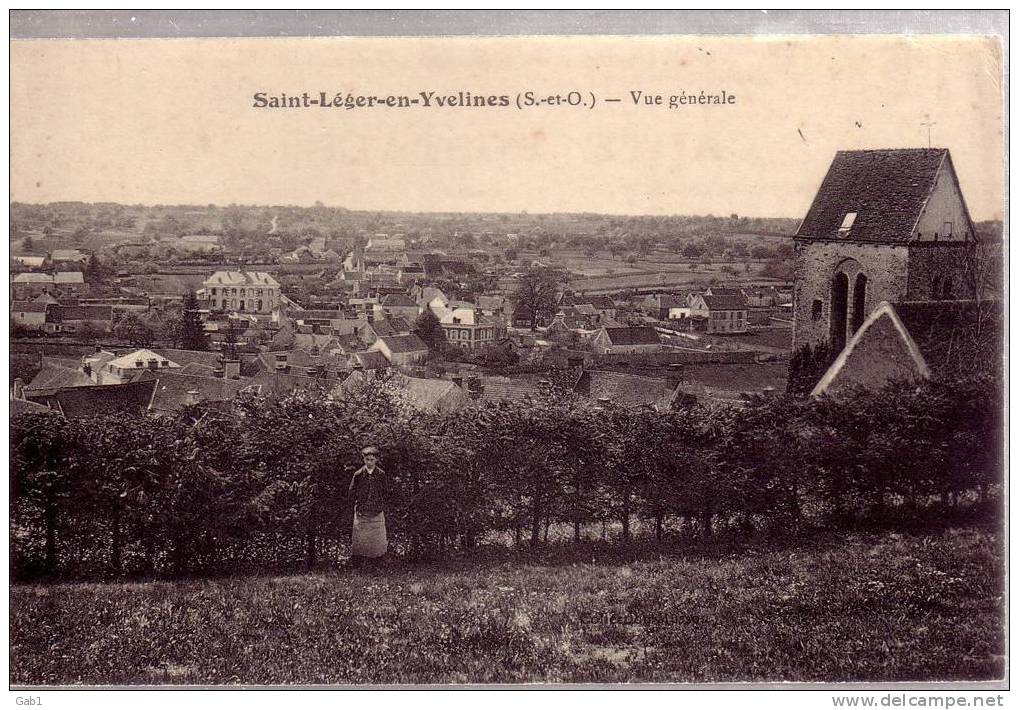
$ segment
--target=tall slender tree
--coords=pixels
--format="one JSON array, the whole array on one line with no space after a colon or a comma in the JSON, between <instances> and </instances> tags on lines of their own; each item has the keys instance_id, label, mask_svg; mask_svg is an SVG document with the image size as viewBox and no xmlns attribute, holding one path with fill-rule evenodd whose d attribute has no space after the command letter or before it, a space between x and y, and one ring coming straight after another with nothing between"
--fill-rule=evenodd
<instances>
[{"instance_id":1,"label":"tall slender tree","mask_svg":"<svg viewBox=\"0 0 1019 710\"><path fill-rule=\"evenodd\" d=\"M180 336L181 348L189 350L208 350L208 337L205 331L199 312L199 305L195 293L190 293L185 299L181 315L180 328Z\"/></svg>"}]
</instances>

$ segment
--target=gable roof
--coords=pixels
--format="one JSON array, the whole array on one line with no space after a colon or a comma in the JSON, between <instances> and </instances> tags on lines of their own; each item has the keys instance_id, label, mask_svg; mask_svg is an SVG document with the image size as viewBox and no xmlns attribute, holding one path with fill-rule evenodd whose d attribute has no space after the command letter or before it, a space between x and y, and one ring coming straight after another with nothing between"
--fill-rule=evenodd
<instances>
[{"instance_id":1,"label":"gable roof","mask_svg":"<svg viewBox=\"0 0 1019 710\"><path fill-rule=\"evenodd\" d=\"M393 354L401 353L428 352L428 347L420 337L415 334L403 335L382 336L379 338Z\"/></svg>"},{"instance_id":2,"label":"gable roof","mask_svg":"<svg viewBox=\"0 0 1019 710\"><path fill-rule=\"evenodd\" d=\"M149 349L140 349L119 357L108 362L108 365L119 368L125 368L129 369L137 366L138 361L142 361L145 366L149 360L168 361L168 367L175 368L180 368L179 364Z\"/></svg>"},{"instance_id":3,"label":"gable roof","mask_svg":"<svg viewBox=\"0 0 1019 710\"><path fill-rule=\"evenodd\" d=\"M59 411L68 417L90 417L109 413L126 412L143 413L148 409L155 389L155 379L122 384L64 387L52 389L31 391L26 389L25 394L26 399Z\"/></svg>"},{"instance_id":4,"label":"gable roof","mask_svg":"<svg viewBox=\"0 0 1019 710\"><path fill-rule=\"evenodd\" d=\"M230 286L253 286L278 287L279 283L274 277L265 272L254 272L221 270L214 273L203 282L207 287Z\"/></svg>"},{"instance_id":5,"label":"gable roof","mask_svg":"<svg viewBox=\"0 0 1019 710\"><path fill-rule=\"evenodd\" d=\"M242 390L251 385L249 381L177 372L164 371L156 373L149 371L140 374L133 382L150 382L154 388L150 409L158 413L172 413L185 406L192 391L197 402L209 401L220 402L230 401Z\"/></svg>"},{"instance_id":6,"label":"gable roof","mask_svg":"<svg viewBox=\"0 0 1019 710\"><path fill-rule=\"evenodd\" d=\"M389 367L390 363L380 351L367 351L365 352L357 352L352 355L352 360L360 365L365 370L372 370L385 369Z\"/></svg>"},{"instance_id":7,"label":"gable roof","mask_svg":"<svg viewBox=\"0 0 1019 710\"><path fill-rule=\"evenodd\" d=\"M855 241L898 243L907 241L935 185L937 173L944 162L950 162L948 149L893 149L885 150L841 151L837 152L807 214L796 233L796 238L836 238L848 214L856 214L846 238Z\"/></svg>"},{"instance_id":8,"label":"gable roof","mask_svg":"<svg viewBox=\"0 0 1019 710\"><path fill-rule=\"evenodd\" d=\"M53 283L54 280L52 275L48 274L28 272L14 275L12 281L19 284L26 283Z\"/></svg>"},{"instance_id":9,"label":"gable roof","mask_svg":"<svg viewBox=\"0 0 1019 710\"><path fill-rule=\"evenodd\" d=\"M407 295L402 293L397 294L389 294L383 297L380 305L387 307L417 307L417 303Z\"/></svg>"},{"instance_id":10,"label":"gable roof","mask_svg":"<svg viewBox=\"0 0 1019 710\"><path fill-rule=\"evenodd\" d=\"M36 313L45 313L49 304L47 302L33 301L13 301L11 304L11 312Z\"/></svg>"},{"instance_id":11,"label":"gable roof","mask_svg":"<svg viewBox=\"0 0 1019 710\"><path fill-rule=\"evenodd\" d=\"M746 297L740 293L737 295L723 295L701 296L709 310L744 310L749 306Z\"/></svg>"},{"instance_id":12,"label":"gable roof","mask_svg":"<svg viewBox=\"0 0 1019 710\"><path fill-rule=\"evenodd\" d=\"M25 387L25 391L40 389L48 389L77 386L89 386L94 384L91 379L78 368L69 366L43 358L41 369Z\"/></svg>"},{"instance_id":13,"label":"gable roof","mask_svg":"<svg viewBox=\"0 0 1019 710\"><path fill-rule=\"evenodd\" d=\"M190 363L195 363L212 368L222 364L223 357L221 353L210 351L189 350L170 348L159 348L152 351L162 356L166 359L184 366Z\"/></svg>"},{"instance_id":14,"label":"gable roof","mask_svg":"<svg viewBox=\"0 0 1019 710\"><path fill-rule=\"evenodd\" d=\"M342 320L347 318L345 312L337 309L331 310L316 310L288 311L287 315L296 321L319 320Z\"/></svg>"},{"instance_id":15,"label":"gable roof","mask_svg":"<svg viewBox=\"0 0 1019 710\"><path fill-rule=\"evenodd\" d=\"M67 306L56 304L50 304L47 313L47 321L56 323L74 321L113 321L113 306L103 305Z\"/></svg>"},{"instance_id":16,"label":"gable roof","mask_svg":"<svg viewBox=\"0 0 1019 710\"><path fill-rule=\"evenodd\" d=\"M66 283L75 283L80 284L84 283L84 280L82 272L78 272L59 272L55 273L53 280L55 284Z\"/></svg>"},{"instance_id":17,"label":"gable roof","mask_svg":"<svg viewBox=\"0 0 1019 710\"><path fill-rule=\"evenodd\" d=\"M480 399L484 401L515 401L520 402L533 401L539 401L543 393L543 388L539 381L526 378L493 376L482 378L482 386Z\"/></svg>"},{"instance_id":18,"label":"gable roof","mask_svg":"<svg viewBox=\"0 0 1019 710\"><path fill-rule=\"evenodd\" d=\"M603 329L613 345L641 345L660 344L660 340L657 333L653 328L644 326L637 326L633 327L607 327Z\"/></svg>"},{"instance_id":19,"label":"gable roof","mask_svg":"<svg viewBox=\"0 0 1019 710\"><path fill-rule=\"evenodd\" d=\"M384 337L396 335L410 334L412 329L409 323L403 317L395 317L387 319L375 320L370 326L377 337Z\"/></svg>"},{"instance_id":20,"label":"gable roof","mask_svg":"<svg viewBox=\"0 0 1019 710\"><path fill-rule=\"evenodd\" d=\"M22 399L11 399L9 415L12 418L23 414L34 413L53 413L53 410L42 404Z\"/></svg>"}]
</instances>

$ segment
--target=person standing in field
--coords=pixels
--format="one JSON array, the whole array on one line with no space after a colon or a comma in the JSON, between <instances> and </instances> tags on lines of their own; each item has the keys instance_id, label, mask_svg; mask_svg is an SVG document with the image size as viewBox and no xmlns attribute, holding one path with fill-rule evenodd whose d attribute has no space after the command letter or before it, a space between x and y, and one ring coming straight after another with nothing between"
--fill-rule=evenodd
<instances>
[{"instance_id":1,"label":"person standing in field","mask_svg":"<svg viewBox=\"0 0 1019 710\"><path fill-rule=\"evenodd\" d=\"M388 545L384 510L387 496L387 482L385 473L378 465L378 450L373 446L367 446L361 452L364 465L353 475L348 492L354 503L354 512L351 545L351 566L356 567L362 566L366 560L379 560L387 553Z\"/></svg>"}]
</instances>

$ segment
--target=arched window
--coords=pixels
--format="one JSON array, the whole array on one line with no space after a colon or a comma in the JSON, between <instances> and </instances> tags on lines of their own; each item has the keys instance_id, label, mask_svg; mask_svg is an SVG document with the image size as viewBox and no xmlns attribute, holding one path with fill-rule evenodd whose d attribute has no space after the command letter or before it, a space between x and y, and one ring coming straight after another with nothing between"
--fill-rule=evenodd
<instances>
[{"instance_id":1,"label":"arched window","mask_svg":"<svg viewBox=\"0 0 1019 710\"><path fill-rule=\"evenodd\" d=\"M857 275L854 286L853 299L852 333L856 333L862 325L866 315L865 310L866 297L867 277L862 273Z\"/></svg>"},{"instance_id":2,"label":"arched window","mask_svg":"<svg viewBox=\"0 0 1019 710\"><path fill-rule=\"evenodd\" d=\"M936 275L932 278L931 295L931 300L939 300L941 297L941 277Z\"/></svg>"},{"instance_id":3,"label":"arched window","mask_svg":"<svg viewBox=\"0 0 1019 710\"><path fill-rule=\"evenodd\" d=\"M832 284L832 291L830 321L830 342L835 352L839 352L845 347L848 316L848 297L849 287L848 276L841 272L835 275Z\"/></svg>"}]
</instances>

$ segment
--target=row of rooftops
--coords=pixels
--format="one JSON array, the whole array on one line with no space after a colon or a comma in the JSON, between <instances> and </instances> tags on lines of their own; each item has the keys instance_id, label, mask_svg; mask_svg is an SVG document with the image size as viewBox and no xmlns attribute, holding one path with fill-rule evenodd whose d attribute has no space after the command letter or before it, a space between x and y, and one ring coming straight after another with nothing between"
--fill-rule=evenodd
<instances>
[{"instance_id":1,"label":"row of rooftops","mask_svg":"<svg viewBox=\"0 0 1019 710\"><path fill-rule=\"evenodd\" d=\"M16 284L84 284L84 278L83 273L79 271L60 271L52 274L33 272L28 272L16 274L12 278L11 283Z\"/></svg>"},{"instance_id":2,"label":"row of rooftops","mask_svg":"<svg viewBox=\"0 0 1019 710\"><path fill-rule=\"evenodd\" d=\"M32 300L34 301L12 301L11 306L11 313L40 313L45 314L47 322L94 321L99 322L112 321L114 306L110 305L67 305Z\"/></svg>"},{"instance_id":3,"label":"row of rooftops","mask_svg":"<svg viewBox=\"0 0 1019 710\"><path fill-rule=\"evenodd\" d=\"M279 288L280 284L272 275L266 272L252 271L235 271L224 270L215 272L203 282L206 288L225 286L230 287L238 287L251 286L267 288Z\"/></svg>"}]
</instances>

